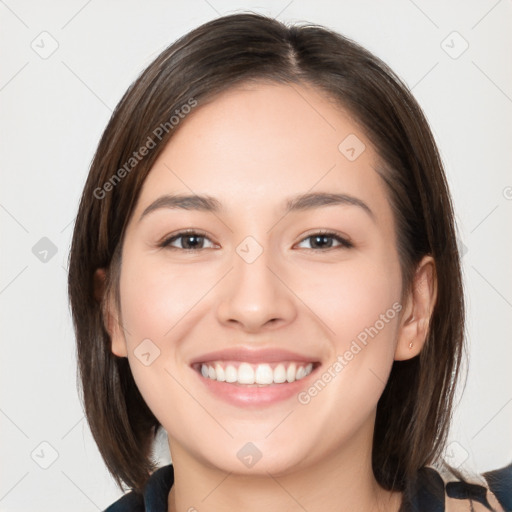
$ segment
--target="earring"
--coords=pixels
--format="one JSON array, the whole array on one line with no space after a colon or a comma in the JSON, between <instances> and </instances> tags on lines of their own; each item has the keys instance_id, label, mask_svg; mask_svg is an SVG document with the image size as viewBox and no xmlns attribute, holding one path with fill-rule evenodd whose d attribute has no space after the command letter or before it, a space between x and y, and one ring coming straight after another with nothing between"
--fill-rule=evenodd
<instances>
[{"instance_id":1,"label":"earring","mask_svg":"<svg viewBox=\"0 0 512 512\"><path fill-rule=\"evenodd\" d=\"M412 350L413 344L413 342L411 341L408 346L410 350L411 348Z\"/></svg>"}]
</instances>

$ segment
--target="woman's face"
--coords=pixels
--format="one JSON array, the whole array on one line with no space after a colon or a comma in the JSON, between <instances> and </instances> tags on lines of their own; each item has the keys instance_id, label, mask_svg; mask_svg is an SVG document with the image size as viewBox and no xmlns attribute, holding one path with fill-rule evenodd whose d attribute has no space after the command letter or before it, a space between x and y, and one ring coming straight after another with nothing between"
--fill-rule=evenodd
<instances>
[{"instance_id":1,"label":"woman's face","mask_svg":"<svg viewBox=\"0 0 512 512\"><path fill-rule=\"evenodd\" d=\"M392 212L383 183L376 171L377 156L365 134L348 116L313 89L296 85L247 85L222 94L210 104L197 107L181 125L149 173L125 235L120 284L122 330L113 335L113 353L128 357L136 383L148 405L168 433L173 461L184 458L229 472L281 474L326 460L370 450L376 406L391 369L400 329L401 277ZM200 196L178 202L170 199L184 196Z\"/></svg>"}]
</instances>

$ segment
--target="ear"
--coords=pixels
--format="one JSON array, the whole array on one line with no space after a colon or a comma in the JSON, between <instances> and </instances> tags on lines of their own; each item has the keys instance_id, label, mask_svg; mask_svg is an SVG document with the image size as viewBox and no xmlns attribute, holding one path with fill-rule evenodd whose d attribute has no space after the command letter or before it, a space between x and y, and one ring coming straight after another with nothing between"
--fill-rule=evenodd
<instances>
[{"instance_id":1,"label":"ear","mask_svg":"<svg viewBox=\"0 0 512 512\"><path fill-rule=\"evenodd\" d=\"M106 329L111 339L111 348L112 352L119 357L127 357L127 353L126 342L121 324L118 320L119 316L112 298L110 294L106 294L106 269L100 268L94 272L94 294L95 298L101 305L103 320Z\"/></svg>"},{"instance_id":2,"label":"ear","mask_svg":"<svg viewBox=\"0 0 512 512\"><path fill-rule=\"evenodd\" d=\"M437 296L437 281L435 263L431 256L424 256L418 265L416 269L408 296L404 301L405 305L400 323L397 345L395 351L395 360L405 360L413 358L420 353L426 341L431 315L435 305Z\"/></svg>"}]
</instances>

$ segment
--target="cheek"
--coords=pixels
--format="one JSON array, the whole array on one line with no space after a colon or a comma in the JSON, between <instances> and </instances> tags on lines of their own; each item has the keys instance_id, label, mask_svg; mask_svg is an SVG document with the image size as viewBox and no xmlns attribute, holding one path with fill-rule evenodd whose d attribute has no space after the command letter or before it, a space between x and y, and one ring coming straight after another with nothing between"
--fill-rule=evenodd
<instances>
[{"instance_id":1,"label":"cheek","mask_svg":"<svg viewBox=\"0 0 512 512\"><path fill-rule=\"evenodd\" d=\"M331 269L319 267L314 276L304 280L299 295L304 301L321 319L326 328L324 332L331 345L331 364L327 365L325 379L333 383L328 385L329 391L323 396L328 402L340 407L340 414L350 413L356 416L367 414L376 404L384 388L393 362L401 308L401 274L399 265L396 260L384 257L380 260L355 259L340 266L335 272Z\"/></svg>"},{"instance_id":2,"label":"cheek","mask_svg":"<svg viewBox=\"0 0 512 512\"><path fill-rule=\"evenodd\" d=\"M203 265L172 265L163 258L150 259L143 255L127 250L121 273L120 288L123 326L125 327L128 358L134 379L147 404L157 417L164 411L173 410L180 401L186 403L190 400L179 383L188 377L183 374L184 362L181 347L207 313L209 302L208 292L214 287L219 278L216 270Z\"/></svg>"},{"instance_id":3,"label":"cheek","mask_svg":"<svg viewBox=\"0 0 512 512\"><path fill-rule=\"evenodd\" d=\"M399 265L392 258L372 261L362 258L356 258L338 266L334 271L333 267L319 265L315 272L308 271L302 274L304 278L296 284L299 289L298 294L304 301L323 321L328 329L329 335L341 351L350 340L366 329L377 324L378 331L386 331L386 335L395 328L398 320L397 310L401 309L400 301L401 293L401 275Z\"/></svg>"},{"instance_id":4,"label":"cheek","mask_svg":"<svg viewBox=\"0 0 512 512\"><path fill-rule=\"evenodd\" d=\"M179 268L170 265L150 264L142 258L134 258L126 262L122 272L121 289L123 319L127 330L135 335L137 339L131 339L131 344L136 343L138 338L143 337L153 339L157 343L162 342L170 336L170 332L178 326L200 302L210 288L214 285L216 276L210 271L206 274L200 271L199 267L192 265L184 265Z\"/></svg>"},{"instance_id":5,"label":"cheek","mask_svg":"<svg viewBox=\"0 0 512 512\"><path fill-rule=\"evenodd\" d=\"M182 367L178 346L180 342L193 327L191 323L205 293L208 289L208 279L193 269L193 264L178 271L169 265L158 264L146 257L126 251L127 255L123 262L120 284L122 316L125 329L129 364L137 386L146 403L161 423L168 425L172 423L167 416L168 412L179 410L179 404L189 402L190 398L179 383L183 381L183 375L177 370Z\"/></svg>"}]
</instances>

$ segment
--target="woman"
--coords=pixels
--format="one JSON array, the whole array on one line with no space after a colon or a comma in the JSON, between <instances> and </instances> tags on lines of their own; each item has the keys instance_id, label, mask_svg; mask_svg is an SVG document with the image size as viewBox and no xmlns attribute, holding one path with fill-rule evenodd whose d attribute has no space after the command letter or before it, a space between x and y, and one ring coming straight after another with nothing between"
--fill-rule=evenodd
<instances>
[{"instance_id":1,"label":"woman","mask_svg":"<svg viewBox=\"0 0 512 512\"><path fill-rule=\"evenodd\" d=\"M91 430L106 464L119 486L125 483L132 491L106 510L110 511L337 510L505 510L511 498L503 488L508 468L468 482L441 462L463 346L464 304L451 201L438 151L421 109L395 74L372 54L338 34L316 26L286 26L270 18L250 13L218 18L189 33L169 47L141 74L119 103L100 141L79 207L70 258L69 290L76 333L84 404ZM158 428L166 429L173 463L157 471L150 452Z\"/></svg>"}]
</instances>

